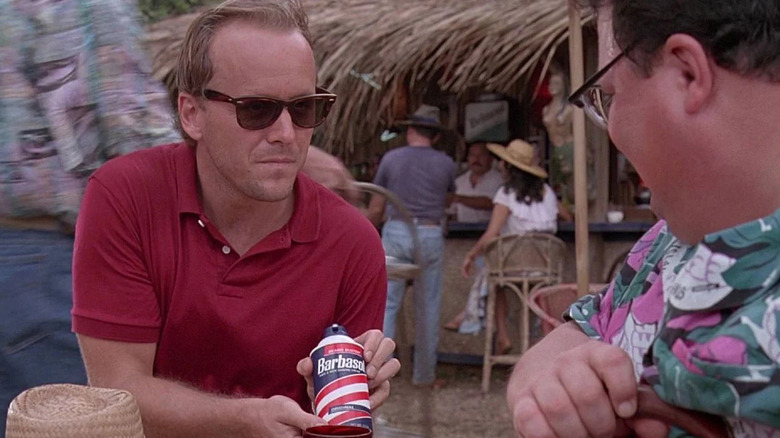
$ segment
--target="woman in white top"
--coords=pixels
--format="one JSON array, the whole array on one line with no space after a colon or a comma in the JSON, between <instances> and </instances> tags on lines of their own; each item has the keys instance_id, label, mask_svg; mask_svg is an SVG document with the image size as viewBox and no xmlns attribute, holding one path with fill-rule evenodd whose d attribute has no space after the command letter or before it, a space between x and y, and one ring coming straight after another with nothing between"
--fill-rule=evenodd
<instances>
[{"instance_id":1,"label":"woman in white top","mask_svg":"<svg viewBox=\"0 0 780 438\"><path fill-rule=\"evenodd\" d=\"M483 251L484 244L501 234L519 234L530 231L555 233L557 229L558 201L553 189L543 181L547 176L547 172L536 164L533 146L521 140L514 140L506 147L496 144L487 144L488 149L500 158L499 168L504 175L506 181L499 189L494 197L494 205L490 221L486 230L471 250L467 253L462 266L462 275L469 277L473 269L475 260ZM507 311L507 301L504 293L500 290L496 297L496 333L497 353L502 354L507 353L511 347L506 321ZM485 283L485 271L482 267L477 273L474 284ZM469 308L468 304L465 317L468 317ZM474 297L469 297L472 302Z\"/></svg>"}]
</instances>

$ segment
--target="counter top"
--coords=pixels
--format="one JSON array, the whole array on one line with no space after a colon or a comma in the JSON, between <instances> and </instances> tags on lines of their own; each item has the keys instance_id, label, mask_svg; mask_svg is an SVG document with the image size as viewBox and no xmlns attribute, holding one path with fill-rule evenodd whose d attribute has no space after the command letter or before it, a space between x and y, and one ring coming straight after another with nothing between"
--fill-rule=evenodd
<instances>
[{"instance_id":1,"label":"counter top","mask_svg":"<svg viewBox=\"0 0 780 438\"><path fill-rule=\"evenodd\" d=\"M635 222L623 221L618 223L598 222L590 222L588 226L589 233L643 233L650 229L654 224L650 222ZM487 222L472 223L458 222L448 222L448 232L457 235L468 235L483 233L487 227ZM558 222L558 234L565 233L574 233L574 222Z\"/></svg>"},{"instance_id":2,"label":"counter top","mask_svg":"<svg viewBox=\"0 0 780 438\"><path fill-rule=\"evenodd\" d=\"M643 233L650 229L655 224L648 222L636 222L622 221L617 223L599 222L590 222L588 225L588 231L592 233L607 233L622 232L635 233L639 232ZM574 232L575 222L558 222L558 232Z\"/></svg>"}]
</instances>

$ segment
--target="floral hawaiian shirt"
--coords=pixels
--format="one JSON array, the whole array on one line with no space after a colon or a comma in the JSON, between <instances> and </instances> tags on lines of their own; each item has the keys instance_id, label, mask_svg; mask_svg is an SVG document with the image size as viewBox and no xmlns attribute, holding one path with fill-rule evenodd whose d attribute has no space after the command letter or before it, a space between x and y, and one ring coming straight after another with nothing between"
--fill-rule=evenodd
<instances>
[{"instance_id":1,"label":"floral hawaiian shirt","mask_svg":"<svg viewBox=\"0 0 780 438\"><path fill-rule=\"evenodd\" d=\"M68 224L74 224L87 176L108 159L145 147L176 141L179 137L173 127L172 115L165 88L151 76L151 67L141 46L143 32L133 0L0 0L0 217L56 217Z\"/></svg>"},{"instance_id":2,"label":"floral hawaiian shirt","mask_svg":"<svg viewBox=\"0 0 780 438\"><path fill-rule=\"evenodd\" d=\"M780 437L780 344L777 337L780 304L780 210L769 216L709 235L696 245L687 245L673 236L662 220L643 236L629 253L624 266L614 282L603 293L583 297L569 309L568 316L579 324L588 336L622 347L632 359L637 377L651 384L660 397L674 405L715 414L727 418L736 437ZM685 436L680 430L673 430L671 436Z\"/></svg>"}]
</instances>

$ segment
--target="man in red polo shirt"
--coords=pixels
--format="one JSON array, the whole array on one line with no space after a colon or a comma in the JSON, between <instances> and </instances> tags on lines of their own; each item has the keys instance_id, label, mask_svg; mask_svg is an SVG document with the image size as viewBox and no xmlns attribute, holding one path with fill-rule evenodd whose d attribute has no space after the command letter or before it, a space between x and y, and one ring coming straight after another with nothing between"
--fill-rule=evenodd
<instances>
[{"instance_id":1,"label":"man in red polo shirt","mask_svg":"<svg viewBox=\"0 0 780 438\"><path fill-rule=\"evenodd\" d=\"M365 347L372 407L380 405L389 394L389 378L399 370L398 360L391 358L395 344L381 334L386 292L385 258L377 232L360 213L337 196L299 172L305 160L313 128L323 121L336 96L315 89L316 72L304 11L293 1L231 0L198 16L186 35L177 71L179 120L186 143L159 146L111 162L92 175L77 224L74 263L74 330L78 335L91 385L128 389L139 402L147 436L295 437L308 427L324 422L310 413L312 362L307 358L330 323L341 323Z\"/></svg>"}]
</instances>

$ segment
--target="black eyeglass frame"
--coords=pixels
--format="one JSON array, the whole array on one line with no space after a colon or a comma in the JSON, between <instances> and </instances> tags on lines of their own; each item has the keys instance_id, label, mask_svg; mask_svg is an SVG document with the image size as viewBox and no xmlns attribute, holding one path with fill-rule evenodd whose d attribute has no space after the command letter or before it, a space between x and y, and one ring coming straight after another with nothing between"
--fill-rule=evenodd
<instances>
[{"instance_id":1,"label":"black eyeglass frame","mask_svg":"<svg viewBox=\"0 0 780 438\"><path fill-rule=\"evenodd\" d=\"M211 101L224 102L234 105L236 114L236 120L239 126L248 130L260 130L272 125L279 117L286 107L290 114L292 122L298 127L306 129L313 128L322 124L326 119L332 107L336 100L337 95L321 87L316 87L314 94L298 97L287 101L273 97L267 96L252 96L232 97L212 89L204 89L202 93L204 98ZM322 110L322 115L320 119L316 120L314 124L308 125L301 124L295 112L290 110L291 106L303 100L310 100L308 99L325 100L325 105ZM255 125L250 125L240 116L240 112L248 105L258 101L269 102L275 105L275 109L270 119L266 123Z\"/></svg>"},{"instance_id":2,"label":"black eyeglass frame","mask_svg":"<svg viewBox=\"0 0 780 438\"><path fill-rule=\"evenodd\" d=\"M584 98L589 91L595 89L602 90L600 85L598 85L598 81L633 48L634 44L630 44L616 56L607 64L592 75L576 90L568 97L568 102L578 107L583 109L593 122L607 130L608 115L602 111L598 110L602 114L597 116L596 111ZM612 95L610 93L609 98L611 102Z\"/></svg>"}]
</instances>

